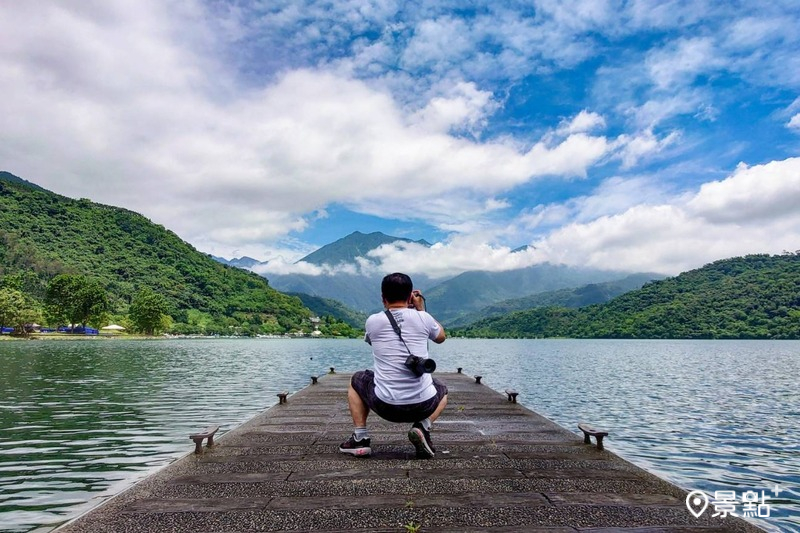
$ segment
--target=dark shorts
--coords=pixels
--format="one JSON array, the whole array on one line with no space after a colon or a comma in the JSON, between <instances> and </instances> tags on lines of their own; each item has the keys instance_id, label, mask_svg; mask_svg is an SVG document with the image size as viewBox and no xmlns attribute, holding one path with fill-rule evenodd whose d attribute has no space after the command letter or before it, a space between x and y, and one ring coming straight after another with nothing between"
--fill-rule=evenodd
<instances>
[{"instance_id":1,"label":"dark shorts","mask_svg":"<svg viewBox=\"0 0 800 533\"><path fill-rule=\"evenodd\" d=\"M384 402L376 396L375 391L374 374L372 370L357 371L351 378L351 385L368 407L382 418L388 421L398 423L411 423L420 421L430 416L436 409L441 401L448 392L446 385L434 378L432 383L436 389L436 395L427 401L413 404L401 405L395 405Z\"/></svg>"}]
</instances>

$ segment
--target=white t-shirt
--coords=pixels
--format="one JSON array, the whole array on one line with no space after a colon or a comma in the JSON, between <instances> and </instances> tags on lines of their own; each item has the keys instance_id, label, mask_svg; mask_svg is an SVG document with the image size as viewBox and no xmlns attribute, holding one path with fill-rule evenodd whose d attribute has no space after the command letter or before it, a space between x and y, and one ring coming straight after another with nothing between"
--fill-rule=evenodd
<instances>
[{"instance_id":1,"label":"white t-shirt","mask_svg":"<svg viewBox=\"0 0 800 533\"><path fill-rule=\"evenodd\" d=\"M427 373L418 378L404 364L410 354L394 330L385 312L372 314L367 320L365 327L365 340L372 345L374 360L375 388L376 396L384 402L395 405L405 405L422 402L428 400L436 395L431 375ZM401 330L403 339L413 355L428 359L428 339L435 340L439 335L440 327L433 317L426 312L408 308L391 309L391 311Z\"/></svg>"}]
</instances>

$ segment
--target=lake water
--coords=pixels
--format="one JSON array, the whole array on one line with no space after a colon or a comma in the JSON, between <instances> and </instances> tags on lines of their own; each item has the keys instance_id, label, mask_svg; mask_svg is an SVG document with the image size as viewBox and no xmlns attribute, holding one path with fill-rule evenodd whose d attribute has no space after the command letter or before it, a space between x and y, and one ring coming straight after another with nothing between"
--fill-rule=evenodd
<instances>
[{"instance_id":1,"label":"lake water","mask_svg":"<svg viewBox=\"0 0 800 533\"><path fill-rule=\"evenodd\" d=\"M0 342L0 531L45 531L128 487L133 482L193 449L187 434L214 421L226 430L237 426L276 402L276 392L297 390L309 384L309 375L325 373L332 366L343 373L371 365L369 346L358 340L109 340L98 339L18 342ZM731 341L449 340L430 349L440 369L482 375L485 384L498 390L511 386L520 392L520 402L572 430L580 420L610 429L606 448L687 489L707 491L734 490L739 497L749 489L770 496L770 518L755 519L757 524L772 531L800 531L800 389L800 342ZM777 498L772 492L777 483L782 491Z\"/></svg>"}]
</instances>

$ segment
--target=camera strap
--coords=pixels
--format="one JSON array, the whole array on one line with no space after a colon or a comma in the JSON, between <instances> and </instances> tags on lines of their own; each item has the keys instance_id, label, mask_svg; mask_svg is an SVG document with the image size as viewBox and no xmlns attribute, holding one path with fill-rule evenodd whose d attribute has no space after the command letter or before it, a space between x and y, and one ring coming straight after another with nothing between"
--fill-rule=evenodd
<instances>
[{"instance_id":1,"label":"camera strap","mask_svg":"<svg viewBox=\"0 0 800 533\"><path fill-rule=\"evenodd\" d=\"M402 336L400 327L393 315L389 310L386 310L385 313L392 327L400 339L403 344L410 355L412 354Z\"/></svg>"}]
</instances>

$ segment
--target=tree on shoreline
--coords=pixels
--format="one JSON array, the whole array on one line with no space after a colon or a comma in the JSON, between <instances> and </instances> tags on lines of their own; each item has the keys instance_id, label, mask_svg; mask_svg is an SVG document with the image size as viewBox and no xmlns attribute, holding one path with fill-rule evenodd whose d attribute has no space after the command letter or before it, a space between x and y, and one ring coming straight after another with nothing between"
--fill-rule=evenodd
<instances>
[{"instance_id":1,"label":"tree on shoreline","mask_svg":"<svg viewBox=\"0 0 800 533\"><path fill-rule=\"evenodd\" d=\"M140 290L134 297L130 305L129 312L129 319L136 329L148 335L154 335L156 332L167 328L171 319L168 313L168 305L166 299L161 295L146 287Z\"/></svg>"},{"instance_id":2,"label":"tree on shoreline","mask_svg":"<svg viewBox=\"0 0 800 533\"><path fill-rule=\"evenodd\" d=\"M47 311L50 316L57 321L62 321L73 325L80 324L84 325L92 318L99 318L107 311L108 303L106 291L98 281L91 280L82 275L66 274L60 274L52 279L47 288L46 299Z\"/></svg>"},{"instance_id":3,"label":"tree on shoreline","mask_svg":"<svg viewBox=\"0 0 800 533\"><path fill-rule=\"evenodd\" d=\"M41 319L41 313L34 301L19 290L8 288L0 288L0 327L14 327L15 332L26 335L25 325L33 323Z\"/></svg>"}]
</instances>

